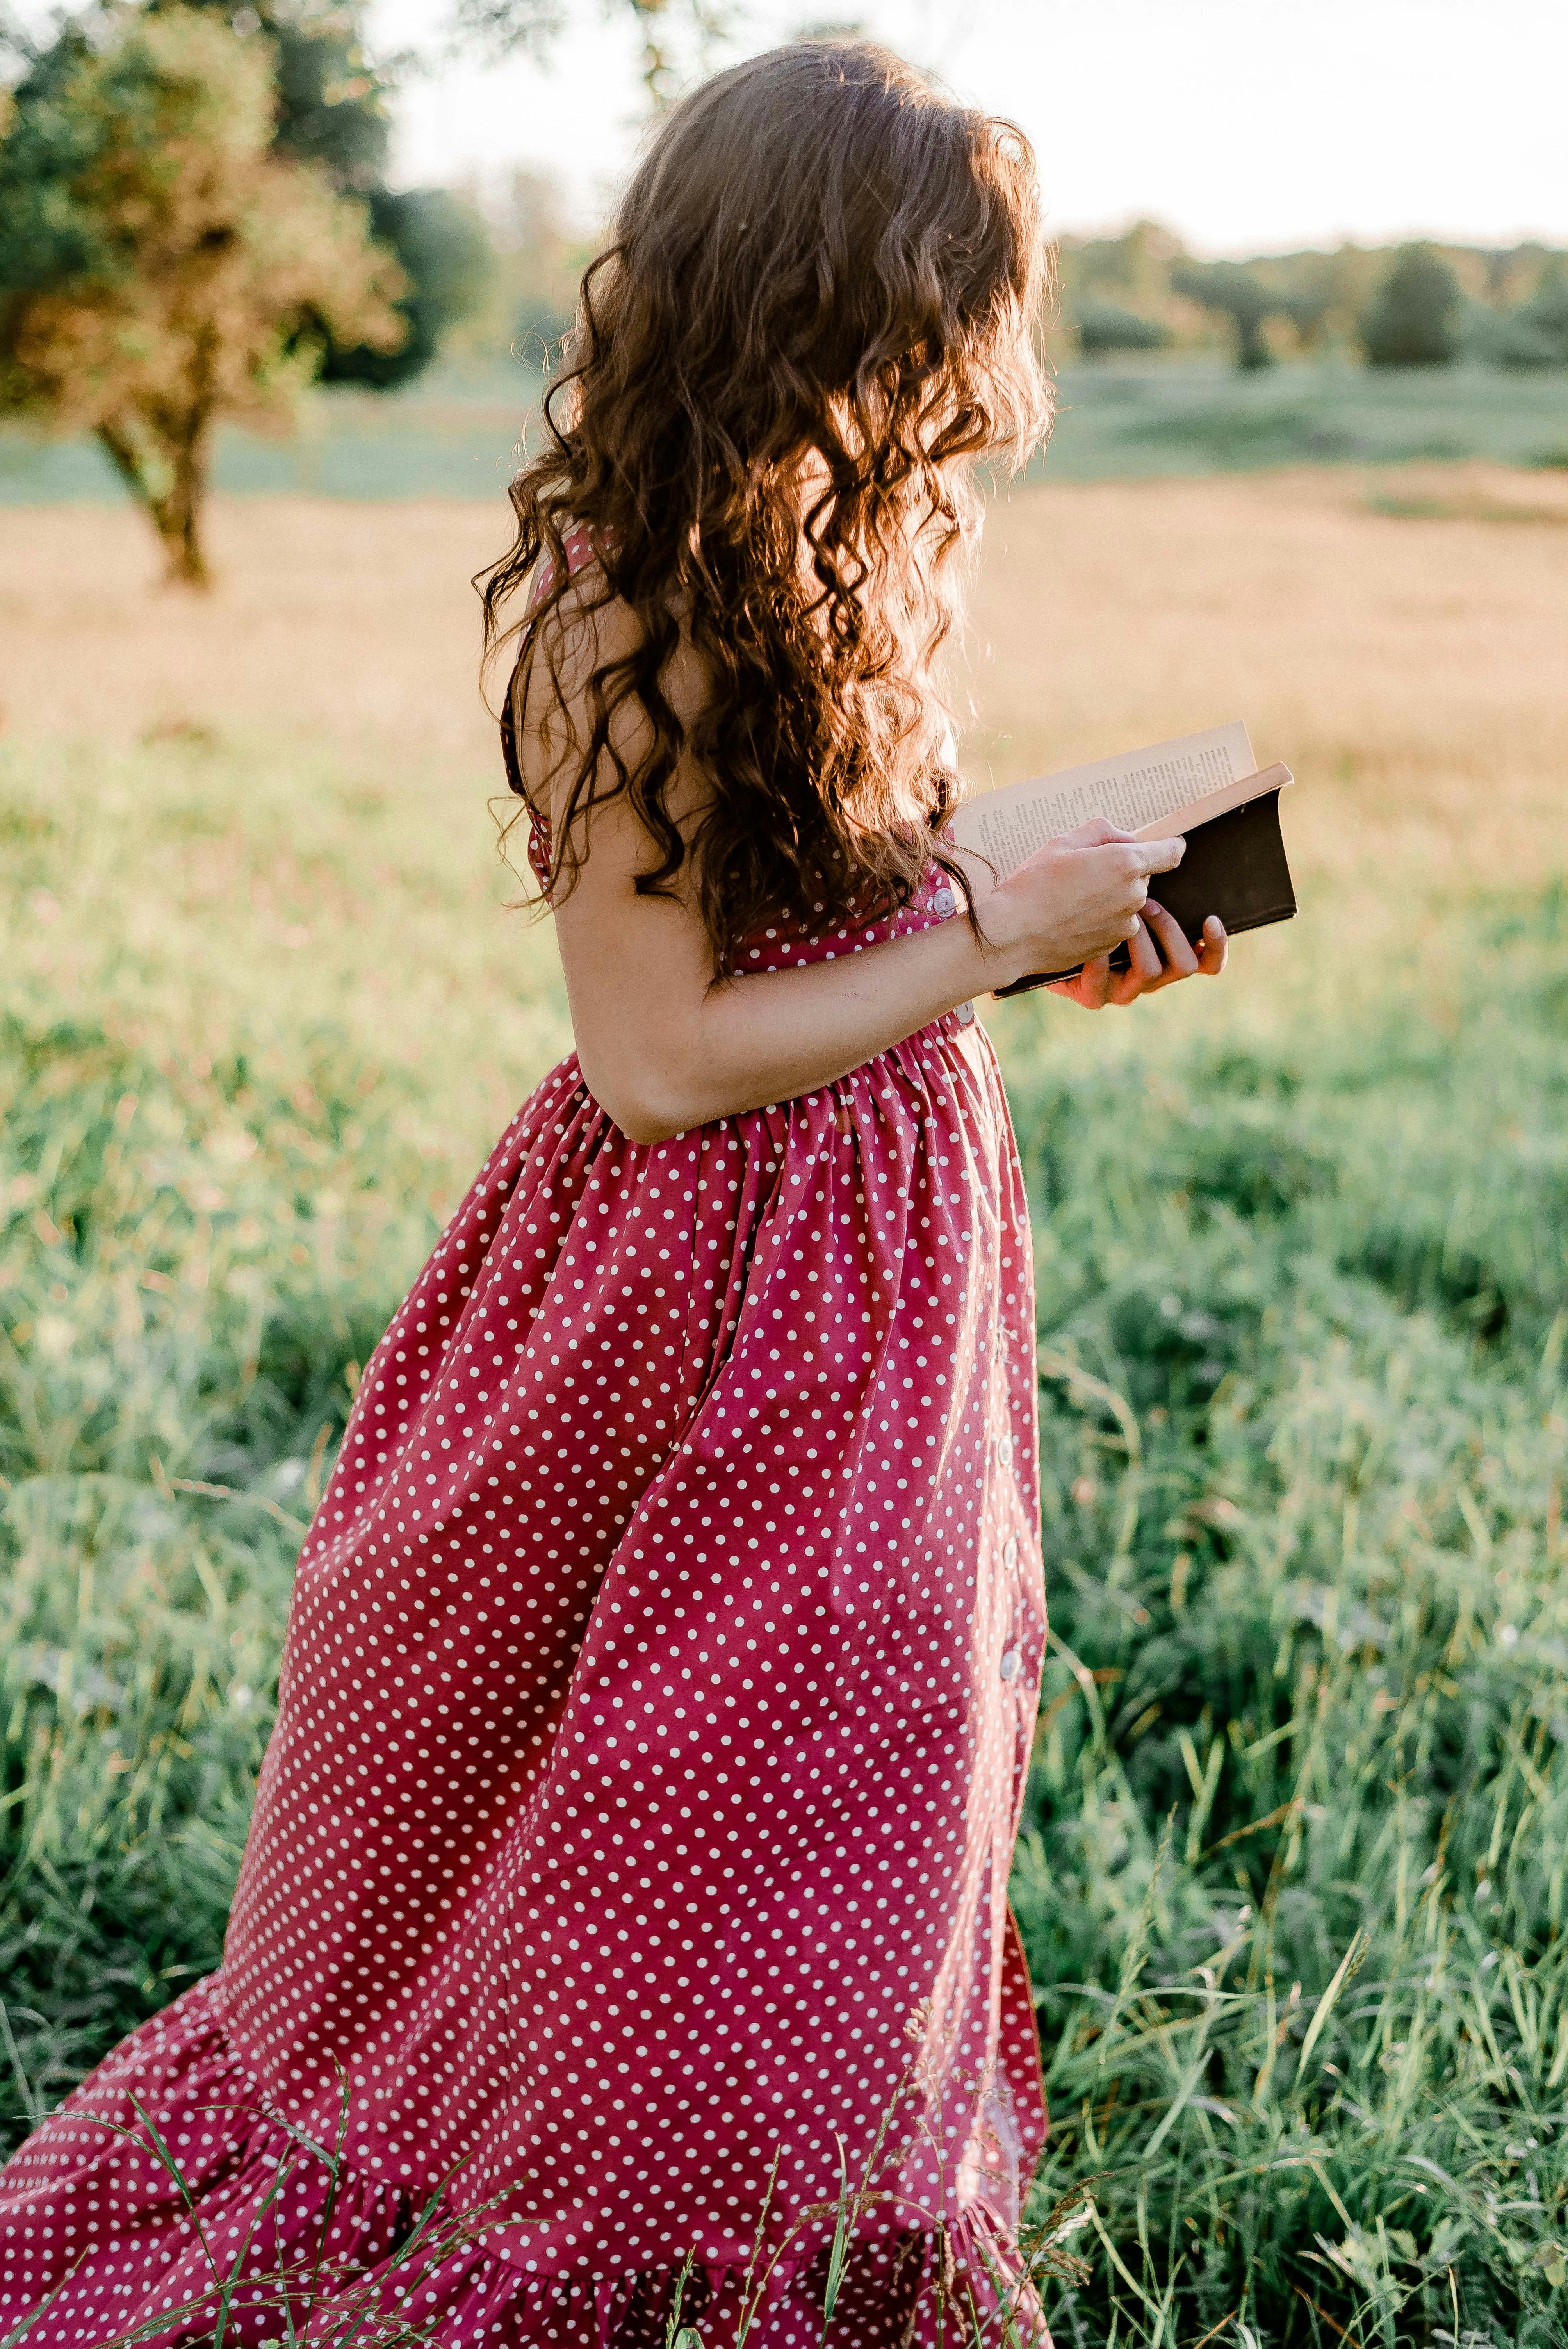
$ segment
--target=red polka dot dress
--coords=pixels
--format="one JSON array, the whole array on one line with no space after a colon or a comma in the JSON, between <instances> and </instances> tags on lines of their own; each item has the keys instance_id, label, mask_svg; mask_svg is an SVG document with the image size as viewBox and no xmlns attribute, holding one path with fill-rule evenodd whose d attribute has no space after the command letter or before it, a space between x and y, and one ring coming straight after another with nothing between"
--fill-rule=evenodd
<instances>
[{"instance_id":1,"label":"red polka dot dress","mask_svg":"<svg viewBox=\"0 0 1568 2349\"><path fill-rule=\"evenodd\" d=\"M28 2314L27 2349L78 2349L157 2320L158 2341L211 2340L222 2280L227 2342L433 2343L483 2349L662 2343L673 2278L692 2256L682 2311L713 2349L735 2342L758 2223L754 2349L820 2349L827 2224L810 2214L881 2149L829 2340L860 2346L934 2339L939 2285L989 2300L1045 2126L1031 2002L1006 1895L1046 1637L1037 1529L1033 1304L1026 1201L996 1063L966 1009L806 1097L641 1146L615 1128L568 1058L504 1132L366 1369L335 1470L302 1551L273 1736L221 1969L129 2038L0 2172L0 2339ZM897 919L851 931L782 918L743 955L747 983L954 915L936 874Z\"/></svg>"}]
</instances>

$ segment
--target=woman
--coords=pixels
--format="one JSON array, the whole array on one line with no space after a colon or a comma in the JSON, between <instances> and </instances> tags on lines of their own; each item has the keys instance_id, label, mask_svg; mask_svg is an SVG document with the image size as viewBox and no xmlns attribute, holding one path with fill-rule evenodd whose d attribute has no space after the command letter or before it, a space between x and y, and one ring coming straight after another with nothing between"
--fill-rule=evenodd
<instances>
[{"instance_id":1,"label":"woman","mask_svg":"<svg viewBox=\"0 0 1568 2349\"><path fill-rule=\"evenodd\" d=\"M534 583L502 733L559 936L578 1046L507 1130L376 1354L301 1561L280 1702L222 1971L131 2037L24 2148L3 2179L4 2315L36 2344L86 2344L153 2321L166 2339L211 2335L214 2272L235 2279L225 2338L281 2339L280 2293L311 2338L586 2344L662 2333L687 2257L681 2314L714 2343L735 2339L755 2241L761 2349L820 2339L827 2254L817 2207L866 2179L835 2337L891 2344L930 2324L934 2284L986 2295L1007 2272L1019 2178L1045 2129L1029 1992L1005 1899L1046 1630L1037 1526L1032 1299L1025 1202L997 1071L970 998L1081 960L1080 1003L1121 1002L1224 960L1217 927L1196 956L1147 892L1182 849L1086 827L968 904L940 832L954 790L932 664L954 614L975 459L1026 453L1047 420L1031 337L1044 288L1030 157L1017 132L954 106L882 50L812 43L766 55L714 80L669 118L628 189L610 250L590 272L552 441L513 484L518 539L484 591L492 637L514 589Z\"/></svg>"}]
</instances>

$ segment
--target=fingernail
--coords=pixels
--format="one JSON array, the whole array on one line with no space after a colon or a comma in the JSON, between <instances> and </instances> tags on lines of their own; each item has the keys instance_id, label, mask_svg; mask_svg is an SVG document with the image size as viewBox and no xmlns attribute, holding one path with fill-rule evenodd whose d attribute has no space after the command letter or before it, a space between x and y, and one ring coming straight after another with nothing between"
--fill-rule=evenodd
<instances>
[{"instance_id":1,"label":"fingernail","mask_svg":"<svg viewBox=\"0 0 1568 2349\"><path fill-rule=\"evenodd\" d=\"M1161 916L1165 910L1161 905L1150 897L1146 900L1142 910L1145 915Z\"/></svg>"}]
</instances>

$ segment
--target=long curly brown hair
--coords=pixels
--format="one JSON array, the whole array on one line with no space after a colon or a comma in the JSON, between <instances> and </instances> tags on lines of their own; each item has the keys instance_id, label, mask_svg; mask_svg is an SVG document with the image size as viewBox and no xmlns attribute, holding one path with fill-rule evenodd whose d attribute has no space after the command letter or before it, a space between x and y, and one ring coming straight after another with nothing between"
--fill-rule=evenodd
<instances>
[{"instance_id":1,"label":"long curly brown hair","mask_svg":"<svg viewBox=\"0 0 1568 2349\"><path fill-rule=\"evenodd\" d=\"M905 903L941 849L952 780L942 751L949 723L933 663L958 613L965 566L959 557L979 525L979 460L1023 461L1049 428L1049 396L1036 342L1047 281L1031 149L1016 128L953 102L888 50L820 40L772 50L716 77L671 112L625 191L610 243L583 277L578 320L544 405L546 440L510 485L518 533L509 554L480 576L488 656L521 626L542 648L560 634L541 626L566 594L589 613L622 598L638 624L635 649L592 672L586 737L567 743L576 769L557 801L551 894L558 902L577 874L574 820L598 801L624 791L649 836L653 858L637 889L665 895L685 869L724 972L742 940L779 917L865 918ZM699 718L684 727L664 689L683 638L701 659L707 698ZM683 752L702 778L702 812L683 835L668 802ZM634 764L611 740L612 718L629 700L646 713ZM552 576L525 623L506 610L543 554ZM587 529L598 560L571 582L563 540Z\"/></svg>"}]
</instances>

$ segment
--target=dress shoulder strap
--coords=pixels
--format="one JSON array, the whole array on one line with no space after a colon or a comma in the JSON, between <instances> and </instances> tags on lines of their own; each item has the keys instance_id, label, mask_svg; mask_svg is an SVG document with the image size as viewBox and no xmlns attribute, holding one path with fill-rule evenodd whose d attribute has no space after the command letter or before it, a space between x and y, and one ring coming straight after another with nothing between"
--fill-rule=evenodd
<instances>
[{"instance_id":1,"label":"dress shoulder strap","mask_svg":"<svg viewBox=\"0 0 1568 2349\"><path fill-rule=\"evenodd\" d=\"M530 594L527 612L520 637L517 657L510 676L500 719L503 766L509 790L524 802L534 825L547 828L548 819L531 802L522 779L517 724L526 699L527 682L534 645L534 618L554 583L554 565L547 555L540 563ZM563 543L570 577L593 558L594 545L587 526L574 525L564 533Z\"/></svg>"}]
</instances>

